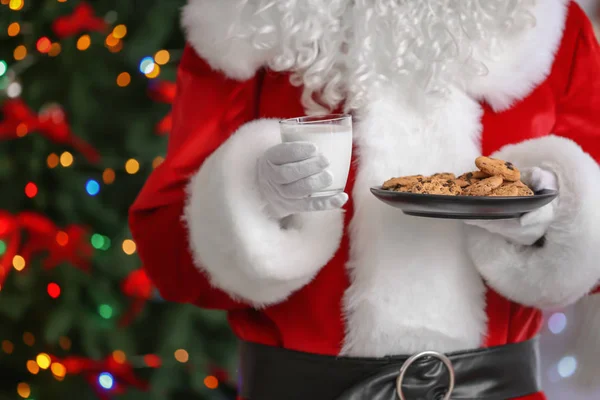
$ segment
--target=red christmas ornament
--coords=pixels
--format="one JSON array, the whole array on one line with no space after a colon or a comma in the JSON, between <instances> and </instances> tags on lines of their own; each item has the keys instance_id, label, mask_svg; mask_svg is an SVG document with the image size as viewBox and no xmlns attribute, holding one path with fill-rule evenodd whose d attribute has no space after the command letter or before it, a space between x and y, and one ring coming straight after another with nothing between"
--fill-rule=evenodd
<instances>
[{"instance_id":1,"label":"red christmas ornament","mask_svg":"<svg viewBox=\"0 0 600 400\"><path fill-rule=\"evenodd\" d=\"M151 81L149 88L149 97L153 100L157 102L169 104L173 104L176 96L176 92L177 88L175 83L166 81ZM155 129L157 134L162 135L166 135L171 131L173 122L172 114L170 111L157 125Z\"/></svg>"},{"instance_id":2,"label":"red christmas ornament","mask_svg":"<svg viewBox=\"0 0 600 400\"><path fill-rule=\"evenodd\" d=\"M104 32L108 26L102 18L95 16L92 6L88 3L82 2L76 6L72 14L58 18L52 23L52 28L55 33L60 39L76 35L82 32Z\"/></svg>"},{"instance_id":3,"label":"red christmas ornament","mask_svg":"<svg viewBox=\"0 0 600 400\"><path fill-rule=\"evenodd\" d=\"M121 318L118 325L122 327L129 325L139 314L143 309L146 303L152 297L153 286L149 278L144 269L139 269L130 273L122 283L121 289L123 293L132 298L132 302L128 310Z\"/></svg>"},{"instance_id":4,"label":"red christmas ornament","mask_svg":"<svg viewBox=\"0 0 600 400\"><path fill-rule=\"evenodd\" d=\"M14 139L22 136L21 131L25 130L26 133L36 131L55 143L68 145L84 155L90 162L95 163L99 161L100 157L99 153L89 144L80 138L74 135L65 117L64 112L60 106L54 106L37 115L20 99L12 99L5 102L0 109L5 119L0 124L0 139Z\"/></svg>"}]
</instances>

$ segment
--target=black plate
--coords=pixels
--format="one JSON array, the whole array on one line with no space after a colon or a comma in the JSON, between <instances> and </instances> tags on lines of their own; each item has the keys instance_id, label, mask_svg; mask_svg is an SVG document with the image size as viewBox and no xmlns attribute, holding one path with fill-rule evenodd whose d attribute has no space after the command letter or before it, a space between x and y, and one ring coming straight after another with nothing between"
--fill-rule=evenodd
<instances>
[{"instance_id":1,"label":"black plate","mask_svg":"<svg viewBox=\"0 0 600 400\"><path fill-rule=\"evenodd\" d=\"M550 203L558 196L558 192L553 190L545 190L528 197L488 197L454 196L419 194L396 192L384 190L379 187L374 187L370 190L377 198L389 205L400 209L407 215L431 218L454 219L468 219L487 220L519 218L526 213L533 211Z\"/></svg>"}]
</instances>

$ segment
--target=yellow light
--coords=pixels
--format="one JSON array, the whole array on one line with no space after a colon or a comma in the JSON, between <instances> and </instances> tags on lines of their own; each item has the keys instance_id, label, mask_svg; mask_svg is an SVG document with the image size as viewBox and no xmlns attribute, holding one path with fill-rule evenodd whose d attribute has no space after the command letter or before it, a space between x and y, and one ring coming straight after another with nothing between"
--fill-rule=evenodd
<instances>
[{"instance_id":1,"label":"yellow light","mask_svg":"<svg viewBox=\"0 0 600 400\"><path fill-rule=\"evenodd\" d=\"M120 40L113 35L114 34L109 34L106 38L105 42L106 46L111 47L112 47L116 46L119 42Z\"/></svg>"},{"instance_id":2,"label":"yellow light","mask_svg":"<svg viewBox=\"0 0 600 400\"><path fill-rule=\"evenodd\" d=\"M152 162L152 166L153 168L157 168L164 160L165 159L161 156L158 156L154 158Z\"/></svg>"},{"instance_id":3,"label":"yellow light","mask_svg":"<svg viewBox=\"0 0 600 400\"><path fill-rule=\"evenodd\" d=\"M111 184L115 181L116 175L115 177L115 172L114 170L110 168L106 168L103 172L102 177L104 183L107 184Z\"/></svg>"},{"instance_id":4,"label":"yellow light","mask_svg":"<svg viewBox=\"0 0 600 400\"><path fill-rule=\"evenodd\" d=\"M123 351L119 350L115 350L112 354L113 358L118 364L122 364L125 363L126 359L126 355Z\"/></svg>"},{"instance_id":5,"label":"yellow light","mask_svg":"<svg viewBox=\"0 0 600 400\"><path fill-rule=\"evenodd\" d=\"M113 30L112 34L115 38L120 39L121 39L126 36L127 32L127 29L125 25L121 24L119 25L117 25Z\"/></svg>"},{"instance_id":6,"label":"yellow light","mask_svg":"<svg viewBox=\"0 0 600 400\"><path fill-rule=\"evenodd\" d=\"M48 53L50 57L51 56L54 57L61 53L61 46L59 43L55 42L56 43L52 43L51 47Z\"/></svg>"},{"instance_id":7,"label":"yellow light","mask_svg":"<svg viewBox=\"0 0 600 400\"><path fill-rule=\"evenodd\" d=\"M13 53L14 58L18 61L23 60L27 55L27 49L24 45L20 45L16 47Z\"/></svg>"},{"instance_id":8,"label":"yellow light","mask_svg":"<svg viewBox=\"0 0 600 400\"><path fill-rule=\"evenodd\" d=\"M19 396L25 399L29 397L31 393L31 391L30 386L26 383L19 383L17 387L17 392Z\"/></svg>"},{"instance_id":9,"label":"yellow light","mask_svg":"<svg viewBox=\"0 0 600 400\"><path fill-rule=\"evenodd\" d=\"M129 85L131 81L131 77L129 73L125 72L123 72L119 74L117 78L117 85L120 87L124 87Z\"/></svg>"},{"instance_id":10,"label":"yellow light","mask_svg":"<svg viewBox=\"0 0 600 400\"><path fill-rule=\"evenodd\" d=\"M47 158L47 164L49 168L54 168L58 166L59 162L59 158L57 154L53 153L51 153Z\"/></svg>"},{"instance_id":11,"label":"yellow light","mask_svg":"<svg viewBox=\"0 0 600 400\"><path fill-rule=\"evenodd\" d=\"M17 22L12 22L8 27L8 35L12 37L17 36L20 32L20 24Z\"/></svg>"},{"instance_id":12,"label":"yellow light","mask_svg":"<svg viewBox=\"0 0 600 400\"><path fill-rule=\"evenodd\" d=\"M9 4L9 8L12 10L16 11L21 10L24 6L24 1L22 0L10 0Z\"/></svg>"},{"instance_id":13,"label":"yellow light","mask_svg":"<svg viewBox=\"0 0 600 400\"><path fill-rule=\"evenodd\" d=\"M68 167L72 165L74 160L73 155L69 152L63 152L60 157L60 164L64 167Z\"/></svg>"},{"instance_id":14,"label":"yellow light","mask_svg":"<svg viewBox=\"0 0 600 400\"><path fill-rule=\"evenodd\" d=\"M12 263L14 268L18 271L22 271L25 267L26 263L23 257L19 255L15 255L13 258Z\"/></svg>"},{"instance_id":15,"label":"yellow light","mask_svg":"<svg viewBox=\"0 0 600 400\"><path fill-rule=\"evenodd\" d=\"M136 245L134 241L129 239L127 239L123 241L122 246L123 252L127 254L127 255L131 255L135 253L136 251Z\"/></svg>"},{"instance_id":16,"label":"yellow light","mask_svg":"<svg viewBox=\"0 0 600 400\"><path fill-rule=\"evenodd\" d=\"M30 373L35 375L36 374L39 372L39 367L35 361L31 360L29 360L26 365L27 367L27 369Z\"/></svg>"},{"instance_id":17,"label":"yellow light","mask_svg":"<svg viewBox=\"0 0 600 400\"><path fill-rule=\"evenodd\" d=\"M5 353L10 354L13 352L14 348L14 347L13 343L7 340L4 340L2 343L2 349Z\"/></svg>"},{"instance_id":18,"label":"yellow light","mask_svg":"<svg viewBox=\"0 0 600 400\"><path fill-rule=\"evenodd\" d=\"M83 51L87 50L90 46L91 44L91 39L89 35L85 34L80 37L77 42L77 49Z\"/></svg>"},{"instance_id":19,"label":"yellow light","mask_svg":"<svg viewBox=\"0 0 600 400\"><path fill-rule=\"evenodd\" d=\"M126 162L125 166L126 172L130 174L134 174L138 172L140 168L140 165L138 161L134 159L130 159Z\"/></svg>"},{"instance_id":20,"label":"yellow light","mask_svg":"<svg viewBox=\"0 0 600 400\"><path fill-rule=\"evenodd\" d=\"M23 342L28 346L33 346L35 343L35 338L33 334L29 332L25 332L23 335Z\"/></svg>"},{"instance_id":21,"label":"yellow light","mask_svg":"<svg viewBox=\"0 0 600 400\"><path fill-rule=\"evenodd\" d=\"M160 68L159 65L155 64L154 63L154 68L148 73L146 75L147 78L153 79L159 76L160 72Z\"/></svg>"},{"instance_id":22,"label":"yellow light","mask_svg":"<svg viewBox=\"0 0 600 400\"><path fill-rule=\"evenodd\" d=\"M36 358L37 363L40 368L45 370L49 368L51 363L51 360L49 355L45 353L40 353Z\"/></svg>"},{"instance_id":23,"label":"yellow light","mask_svg":"<svg viewBox=\"0 0 600 400\"><path fill-rule=\"evenodd\" d=\"M164 65L168 63L170 59L170 53L166 50L160 50L155 54L154 59L156 63L160 65Z\"/></svg>"},{"instance_id":24,"label":"yellow light","mask_svg":"<svg viewBox=\"0 0 600 400\"><path fill-rule=\"evenodd\" d=\"M189 355L187 351L183 349L177 349L179 350L175 351L174 356L177 361L181 363L185 363L188 362L189 358Z\"/></svg>"},{"instance_id":25,"label":"yellow light","mask_svg":"<svg viewBox=\"0 0 600 400\"><path fill-rule=\"evenodd\" d=\"M53 363L52 362L51 369L52 372L55 376L60 377L64 377L66 374L66 367L63 365L57 362Z\"/></svg>"},{"instance_id":26,"label":"yellow light","mask_svg":"<svg viewBox=\"0 0 600 400\"><path fill-rule=\"evenodd\" d=\"M67 0L56 0L61 3L67 2Z\"/></svg>"},{"instance_id":27,"label":"yellow light","mask_svg":"<svg viewBox=\"0 0 600 400\"><path fill-rule=\"evenodd\" d=\"M68 337L64 336L63 336L59 338L59 343L60 347L64 350L69 350L71 346L71 341Z\"/></svg>"}]
</instances>

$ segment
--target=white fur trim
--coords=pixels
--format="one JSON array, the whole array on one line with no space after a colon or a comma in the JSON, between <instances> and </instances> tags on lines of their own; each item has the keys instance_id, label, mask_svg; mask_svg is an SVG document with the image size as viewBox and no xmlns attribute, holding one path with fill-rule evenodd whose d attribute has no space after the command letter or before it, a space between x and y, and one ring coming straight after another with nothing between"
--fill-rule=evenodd
<instances>
[{"instance_id":1,"label":"white fur trim","mask_svg":"<svg viewBox=\"0 0 600 400\"><path fill-rule=\"evenodd\" d=\"M506 297L520 304L541 308L553 308L573 303L591 291L600 279L600 168L593 159L571 140L554 136L549 136L505 147L495 156L514 162L519 168L539 167L557 173L560 192L556 216L546 235L546 244L542 248L517 246L496 235L475 227L470 227L469 242L470 253L479 270L493 288Z\"/></svg>"},{"instance_id":2,"label":"white fur trim","mask_svg":"<svg viewBox=\"0 0 600 400\"><path fill-rule=\"evenodd\" d=\"M186 33L187 40L201 57L214 69L222 72L230 78L243 81L251 78L273 55L268 52L256 49L248 39L237 38L236 27L242 27L252 15L242 15L238 2L230 0L188 0L188 4L183 8L182 17L182 25Z\"/></svg>"},{"instance_id":3,"label":"white fur trim","mask_svg":"<svg viewBox=\"0 0 600 400\"><path fill-rule=\"evenodd\" d=\"M600 295L597 294L586 297L576 304L574 315L575 316L574 323L576 325L573 330L575 333L575 355L578 362L578 367L575 377L579 386L587 389L596 391L600 389L600 382L598 379L600 372L600 360L597 358L600 353Z\"/></svg>"},{"instance_id":4,"label":"white fur trim","mask_svg":"<svg viewBox=\"0 0 600 400\"><path fill-rule=\"evenodd\" d=\"M562 39L568 11L569 0L538 0L532 13L536 19L536 27L522 37L507 45L507 49L498 57L485 63L490 72L486 76L472 80L468 85L467 89L470 94L489 103L497 111L508 109L514 102L524 99L541 83L548 77L554 62L555 56ZM485 60L487 58L475 50L475 57Z\"/></svg>"},{"instance_id":5,"label":"white fur trim","mask_svg":"<svg viewBox=\"0 0 600 400\"><path fill-rule=\"evenodd\" d=\"M189 196L184 215L190 234L190 243L196 265L208 275L212 284L236 298L240 298L258 306L281 302L292 293L310 282L320 269L332 258L339 246L343 230L343 212L339 210L301 214L295 216L290 227L282 229L278 221L270 220L263 211L266 204L258 191L256 179L256 162L266 149L280 142L278 121L274 120L257 120L241 127L231 138L209 157L191 180L188 189Z\"/></svg>"},{"instance_id":6,"label":"white fur trim","mask_svg":"<svg viewBox=\"0 0 600 400\"><path fill-rule=\"evenodd\" d=\"M475 55L478 59L485 60L490 74L469 82L467 89L469 94L479 99L484 99L497 111L505 109L516 101L524 98L547 77L553 64L555 54L561 42L568 9L569 0L538 0L532 12L537 21L537 26L524 36L507 45L501 55L490 59L474 48ZM186 32L187 39L202 58L206 60L214 69L224 72L228 77L239 80L247 80L276 56L276 51L255 49L249 38L238 38L238 34L250 23L260 24L261 20L256 20L253 11L259 11L257 1L256 10L248 9L246 15L242 13L238 2L231 0L188 0L188 4L183 9L182 24ZM280 16L272 15L268 20L277 20ZM275 6L269 12L277 13Z\"/></svg>"},{"instance_id":7,"label":"white fur trim","mask_svg":"<svg viewBox=\"0 0 600 400\"><path fill-rule=\"evenodd\" d=\"M479 144L481 107L463 93L454 91L447 103L418 112L404 91L389 88L377 93L369 112L356 129L359 148L359 170L353 192L355 212L351 225L351 252L348 266L351 273L351 285L346 292L344 301L347 324L342 354L357 356L380 356L412 353L423 350L451 351L479 347L486 331L485 286L467 254L462 222L409 217L377 200L368 190L393 176L424 174L445 171L460 173L473 169L473 161L480 152Z\"/></svg>"}]
</instances>

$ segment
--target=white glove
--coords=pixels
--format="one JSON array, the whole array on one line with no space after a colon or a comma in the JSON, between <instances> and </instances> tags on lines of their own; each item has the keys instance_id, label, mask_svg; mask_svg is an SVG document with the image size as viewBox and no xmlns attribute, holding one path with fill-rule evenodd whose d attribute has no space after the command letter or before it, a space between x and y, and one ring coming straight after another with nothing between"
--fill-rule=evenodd
<instances>
[{"instance_id":1,"label":"white glove","mask_svg":"<svg viewBox=\"0 0 600 400\"><path fill-rule=\"evenodd\" d=\"M519 219L490 221L482 221L478 220L470 221L465 221L466 224L480 227L490 232L498 234L515 244L526 245L531 245L535 243L544 236L555 217L555 211L558 204L557 199L551 203L539 209L525 215ZM527 184L530 188L536 192L545 189L558 190L558 183L556 175L552 172L536 167L529 169L522 170L522 181Z\"/></svg>"},{"instance_id":2,"label":"white glove","mask_svg":"<svg viewBox=\"0 0 600 400\"><path fill-rule=\"evenodd\" d=\"M309 142L286 142L274 146L267 150L258 161L258 177L259 189L268 203L267 211L274 219L282 219L295 213L336 209L340 208L348 201L348 194L340 193L332 196L314 197L308 197L313 193L326 188L332 184L333 176L327 169L329 162L326 157L319 153L316 146Z\"/></svg>"}]
</instances>

